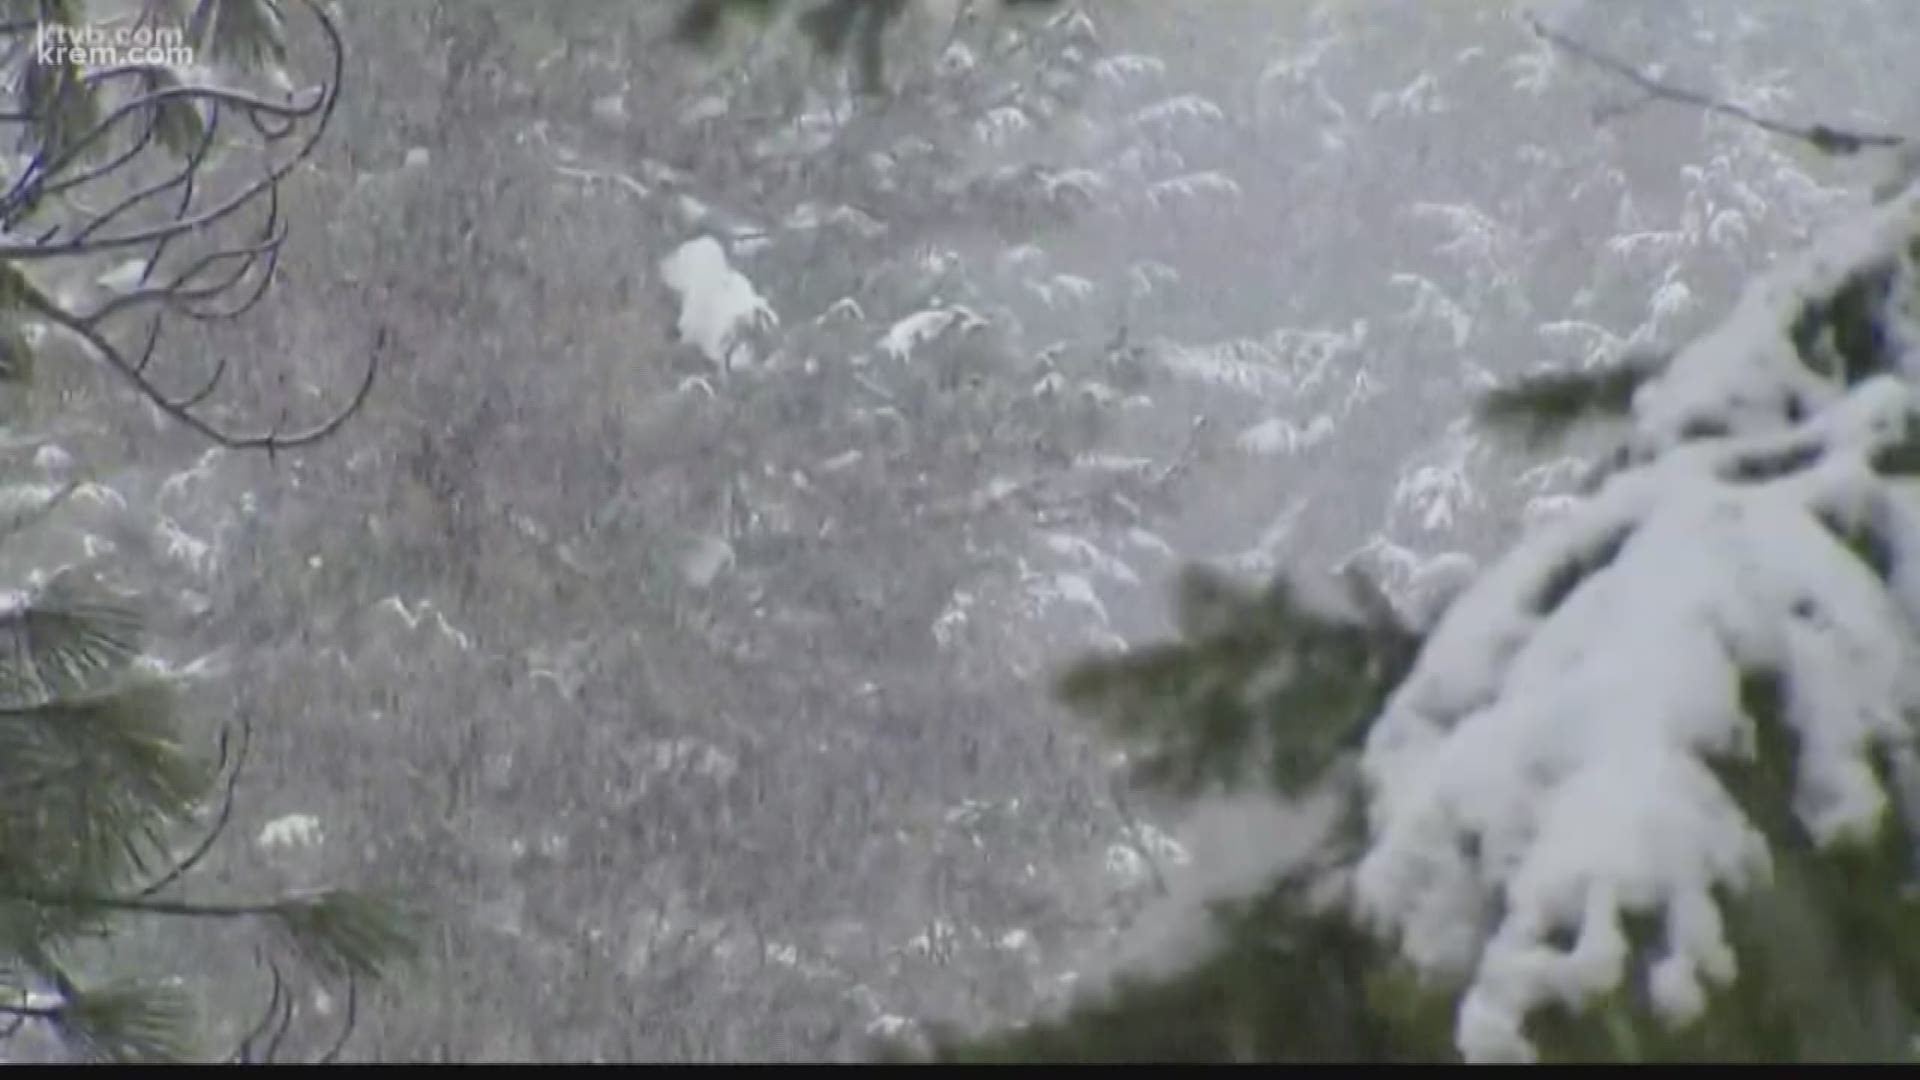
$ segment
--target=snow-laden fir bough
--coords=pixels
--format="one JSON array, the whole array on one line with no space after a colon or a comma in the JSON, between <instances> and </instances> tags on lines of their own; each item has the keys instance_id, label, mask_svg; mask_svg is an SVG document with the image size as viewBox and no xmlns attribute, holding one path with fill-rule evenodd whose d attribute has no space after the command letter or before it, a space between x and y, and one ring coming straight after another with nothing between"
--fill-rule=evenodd
<instances>
[{"instance_id":1,"label":"snow-laden fir bough","mask_svg":"<svg viewBox=\"0 0 1920 1080\"><path fill-rule=\"evenodd\" d=\"M1752 688L1770 685L1791 745L1790 816L1817 849L1871 841L1902 808L1897 766L1911 762L1920 704L1920 494L1902 466L1918 430L1914 380L1920 377L1919 187L1909 186L1843 224L1751 284L1728 319L1645 380L1631 400L1632 433L1618 470L1588 498L1528 536L1450 607L1372 729L1363 756L1370 840L1353 880L1355 903L1421 970L1462 982L1455 1041L1469 1060L1532 1060L1538 1051L1527 1024L1550 1004L1577 1010L1643 978L1635 993L1672 1026L1699 1018L1712 992L1741 977L1727 907L1769 884L1782 858L1776 837L1729 785L1723 762L1751 761L1770 737ZM1630 933L1630 919L1652 915L1651 942Z\"/></svg>"}]
</instances>

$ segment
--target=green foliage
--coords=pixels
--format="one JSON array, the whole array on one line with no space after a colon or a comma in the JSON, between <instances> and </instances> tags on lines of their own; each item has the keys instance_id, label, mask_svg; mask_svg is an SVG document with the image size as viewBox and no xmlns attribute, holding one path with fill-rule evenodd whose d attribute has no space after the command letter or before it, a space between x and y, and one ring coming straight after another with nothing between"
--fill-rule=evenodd
<instances>
[{"instance_id":1,"label":"green foliage","mask_svg":"<svg viewBox=\"0 0 1920 1080\"><path fill-rule=\"evenodd\" d=\"M1885 311L1896 277L1896 266L1886 264L1862 268L1850 275L1832 297L1808 301L1790 332L1801 360L1810 370L1843 386L1850 386L1887 371L1898 371L1898 351L1886 331Z\"/></svg>"},{"instance_id":2,"label":"green foliage","mask_svg":"<svg viewBox=\"0 0 1920 1080\"><path fill-rule=\"evenodd\" d=\"M55 1004L16 1005L15 1017L50 1024L84 1057L106 1060L173 1060L188 1054L190 1004L178 989L120 982L81 986L62 959L73 947L114 934L116 918L128 915L229 920L268 919L319 977L341 980L381 978L411 954L412 915L397 903L341 891L254 904L205 904L168 900L159 894L179 880L218 835L218 825L186 860L171 857L172 842L219 789L220 765L192 752L183 738L170 679L138 668L140 625L133 611L62 576L22 608L0 619L0 685L7 689L0 711L0 973L0 994L28 1002L37 987L54 987Z\"/></svg>"},{"instance_id":3,"label":"green foliage","mask_svg":"<svg viewBox=\"0 0 1920 1080\"><path fill-rule=\"evenodd\" d=\"M1063 674L1058 696L1136 754L1137 781L1188 798L1210 788L1264 784L1294 796L1323 781L1361 741L1388 694L1408 673L1423 636L1400 619L1372 582L1355 572L1346 576L1346 604L1315 603L1283 578L1262 589L1248 588L1198 567L1184 574L1177 597L1181 638L1127 654L1083 660ZM1107 992L1078 1002L1062 1015L978 1039L944 1034L920 1050L895 1045L884 1050L891 1059L956 1063L1195 1062L1407 1062L1451 1059L1451 996L1416 979L1381 941L1334 904L1318 869L1283 875L1255 897L1209 905L1218 938L1201 959L1173 975L1123 977ZM1359 804L1353 803L1333 845L1335 857L1359 836Z\"/></svg>"},{"instance_id":4,"label":"green foliage","mask_svg":"<svg viewBox=\"0 0 1920 1080\"><path fill-rule=\"evenodd\" d=\"M1742 702L1755 727L1755 753L1714 759L1711 768L1746 815L1761 830L1773 855L1771 878L1761 887L1720 899L1739 968L1734 982L1710 994L1704 1016L1678 1028L1656 1016L1647 992L1647 959L1662 952L1664 934L1644 915L1626 920L1634 967L1621 990L1576 1012L1558 1008L1538 1018L1534 1027L1545 1061L1885 1062L1913 1060L1914 1008L1920 997L1920 940L1911 933L1915 912L1912 840L1897 813L1888 813L1879 832L1867 839L1821 848L1794 813L1798 746L1794 727L1783 718L1784 687L1771 672L1750 672L1743 683Z\"/></svg>"},{"instance_id":5,"label":"green foliage","mask_svg":"<svg viewBox=\"0 0 1920 1080\"><path fill-rule=\"evenodd\" d=\"M1746 893L1720 896L1739 970L1735 982L1710 994L1706 1013L1678 1028L1657 1014L1649 990L1649 961L1664 951L1664 932L1647 914L1628 910L1624 920L1632 967L1620 990L1575 1008L1548 1007L1528 1027L1545 1063L1621 1062L1911 1061L1920 989L1920 936L1915 935L1914 839L1894 812L1870 839L1820 848L1794 813L1797 750L1793 727L1783 718L1783 690L1776 677L1756 671L1744 683L1743 702L1758 735L1753 755L1714 759L1714 772L1764 834L1774 855L1771 881ZM923 1048L888 1047L891 1059L950 1063L1201 1062L1438 1062L1458 1059L1452 1043L1455 989L1420 979L1383 943L1327 898L1338 879L1307 869L1283 876L1255 899L1211 904L1216 939L1203 956L1171 976L1127 977L1055 1017L974 1039L942 1033ZM1880 764L1890 790L1899 790L1890 758Z\"/></svg>"},{"instance_id":6,"label":"green foliage","mask_svg":"<svg viewBox=\"0 0 1920 1080\"><path fill-rule=\"evenodd\" d=\"M377 979L390 975L397 964L412 960L415 953L416 920L408 908L395 900L341 890L332 890L316 896L290 899L271 906L271 915L305 960L315 969L331 977Z\"/></svg>"},{"instance_id":7,"label":"green foliage","mask_svg":"<svg viewBox=\"0 0 1920 1080\"><path fill-rule=\"evenodd\" d=\"M1178 974L1159 978L1122 978L1106 995L1080 1003L1059 1017L977 1040L939 1039L923 1053L892 1047L894 1059L975 1064L1025 1063L1418 1062L1451 1057L1451 1016L1445 997L1420 986L1374 937L1355 927L1351 920L1312 898L1306 880L1287 877L1257 898L1215 906L1221 941L1197 963Z\"/></svg>"},{"instance_id":8,"label":"green foliage","mask_svg":"<svg viewBox=\"0 0 1920 1080\"><path fill-rule=\"evenodd\" d=\"M41 589L34 602L0 616L0 692L0 701L60 702L67 695L81 694L106 674L124 669L142 648L139 614L114 598L89 590L76 574L62 572Z\"/></svg>"},{"instance_id":9,"label":"green foliage","mask_svg":"<svg viewBox=\"0 0 1920 1080\"><path fill-rule=\"evenodd\" d=\"M1400 622L1364 578L1349 577L1356 612L1338 612L1311 603L1283 579L1256 593L1204 569L1188 570L1177 592L1182 639L1114 657L1088 659L1069 667L1058 683L1062 702L1102 724L1111 737L1136 755L1136 779L1179 796L1191 796L1211 785L1233 786L1254 779L1295 794L1322 774L1338 755L1359 745L1367 723L1409 669L1421 636ZM1265 767L1262 775L1246 775L1254 764Z\"/></svg>"},{"instance_id":10,"label":"green foliage","mask_svg":"<svg viewBox=\"0 0 1920 1080\"><path fill-rule=\"evenodd\" d=\"M1560 437L1577 422L1598 419L1619 419L1629 415L1634 392L1664 369L1669 357L1649 354L1632 354L1613 364L1586 370L1552 371L1528 376L1484 394L1478 405L1478 419L1492 429L1516 433L1527 445L1536 447Z\"/></svg>"},{"instance_id":11,"label":"green foliage","mask_svg":"<svg viewBox=\"0 0 1920 1080\"><path fill-rule=\"evenodd\" d=\"M181 1062L191 1060L193 1052L184 1035L192 1030L193 1006L187 995L176 987L129 984L112 984L95 987L70 998L67 1004L50 1015L63 1039L81 1061L124 1063Z\"/></svg>"}]
</instances>

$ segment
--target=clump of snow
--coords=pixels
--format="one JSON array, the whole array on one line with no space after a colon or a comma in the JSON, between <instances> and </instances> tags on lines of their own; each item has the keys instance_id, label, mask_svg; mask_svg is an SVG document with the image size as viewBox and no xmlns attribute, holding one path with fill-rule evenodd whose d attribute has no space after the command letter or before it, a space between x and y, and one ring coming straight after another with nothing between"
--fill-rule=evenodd
<instances>
[{"instance_id":1,"label":"clump of snow","mask_svg":"<svg viewBox=\"0 0 1920 1080\"><path fill-rule=\"evenodd\" d=\"M705 235L682 244L659 263L662 279L680 302L677 330L682 339L695 345L707 359L726 370L751 364L751 349L741 337L745 331L770 329L778 325L778 317L768 301L759 295L750 281L731 266L719 241Z\"/></svg>"},{"instance_id":2,"label":"clump of snow","mask_svg":"<svg viewBox=\"0 0 1920 1080\"><path fill-rule=\"evenodd\" d=\"M965 332L985 327L986 320L967 308L954 306L930 308L913 313L895 322L882 337L877 346L880 351L897 360L904 361L920 346L937 339L951 331Z\"/></svg>"},{"instance_id":3,"label":"clump of snow","mask_svg":"<svg viewBox=\"0 0 1920 1080\"><path fill-rule=\"evenodd\" d=\"M1916 195L1911 189L1904 196L1847 221L1823 237L1816 247L1762 278L1744 293L1732 315L1686 351L1687 361L1639 389L1634 404L1642 451L1651 452L1677 444L1692 421L1709 418L1725 422L1737 434L1777 424L1787 398L1797 395L1808 411L1832 402L1839 394L1833 385L1806 368L1796 356L1790 333L1804 297L1832 295L1850 273L1892 258L1915 229Z\"/></svg>"},{"instance_id":4,"label":"clump of snow","mask_svg":"<svg viewBox=\"0 0 1920 1080\"><path fill-rule=\"evenodd\" d=\"M321 842L322 833L320 820L314 815L302 813L293 813L274 819L263 826L256 841L257 845L264 848L285 847L311 847Z\"/></svg>"},{"instance_id":5,"label":"clump of snow","mask_svg":"<svg viewBox=\"0 0 1920 1080\"><path fill-rule=\"evenodd\" d=\"M1678 356L1634 401L1638 465L1536 529L1445 612L1411 674L1374 725L1363 758L1373 839L1352 881L1358 910L1398 937L1406 957L1425 970L1467 978L1455 1036L1468 1060L1532 1060L1525 1020L1541 1004L1580 1001L1619 987L1630 967L1623 913L1646 912L1664 926L1663 954L1650 958L1648 995L1667 1020L1681 1024L1701 1014L1709 989L1738 975L1714 889L1738 892L1765 880L1772 866L1767 842L1707 766L1715 756L1751 756L1756 732L1739 694L1743 676L1763 671L1779 678L1784 721L1798 738L1794 812L1822 844L1873 833L1891 803L1871 767L1870 752L1915 740L1907 715L1920 708L1920 502L1870 469L1872 452L1899 439L1916 405L1910 386L1889 375L1847 388L1805 370L1789 336L1805 298L1831 295L1851 271L1895 258L1920 230L1920 188L1873 209L1753 284L1725 323ZM1891 589L1825 522L1871 526L1895 552ZM1788 450L1809 450L1809 465L1768 480L1739 479L1735 463ZM1568 564L1595 566L1562 597L1551 594ZM1718 423L1725 437L1697 439L1699 421Z\"/></svg>"}]
</instances>

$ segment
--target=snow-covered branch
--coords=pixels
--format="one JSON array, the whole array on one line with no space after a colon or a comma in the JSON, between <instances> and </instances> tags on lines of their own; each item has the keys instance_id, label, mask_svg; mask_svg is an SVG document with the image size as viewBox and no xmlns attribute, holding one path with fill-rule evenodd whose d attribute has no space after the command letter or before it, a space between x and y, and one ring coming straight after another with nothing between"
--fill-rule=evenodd
<instances>
[{"instance_id":1,"label":"snow-covered branch","mask_svg":"<svg viewBox=\"0 0 1920 1080\"><path fill-rule=\"evenodd\" d=\"M1354 877L1355 901L1423 971L1465 981L1455 1037L1469 1060L1528 1059L1536 1053L1524 1026L1541 1006L1578 1006L1620 988L1642 960L1654 1011L1676 1024L1700 1016L1710 987L1737 977L1725 902L1769 879L1777 840L1729 788L1720 766L1753 760L1776 722L1793 735L1791 816L1817 846L1874 837L1892 800L1876 770L1888 754L1913 743L1920 706L1920 502L1910 484L1875 470L1876 457L1911 438L1920 335L1911 311L1920 228L1920 186L1861 213L1753 283L1730 316L1635 394L1631 463L1587 501L1528 536L1451 607L1373 729L1364 756L1373 840ZM1652 915L1659 956L1639 957L1623 918ZM1754 679L1780 688L1778 717L1754 702Z\"/></svg>"}]
</instances>

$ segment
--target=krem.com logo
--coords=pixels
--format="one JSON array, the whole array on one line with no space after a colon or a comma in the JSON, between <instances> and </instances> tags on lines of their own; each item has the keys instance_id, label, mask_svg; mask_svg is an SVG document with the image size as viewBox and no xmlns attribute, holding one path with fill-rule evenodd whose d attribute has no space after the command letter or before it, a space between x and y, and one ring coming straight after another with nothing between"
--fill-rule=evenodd
<instances>
[{"instance_id":1,"label":"krem.com logo","mask_svg":"<svg viewBox=\"0 0 1920 1080\"><path fill-rule=\"evenodd\" d=\"M35 44L38 64L71 65L84 69L97 69L124 66L149 66L188 67L194 64L194 50L187 42L184 28L146 25L115 27L93 25L79 26L56 23L41 23L36 28Z\"/></svg>"}]
</instances>

